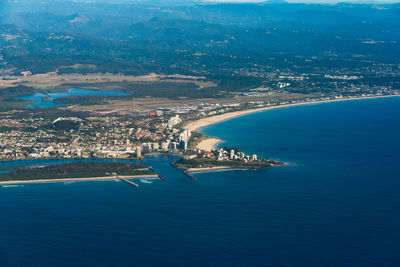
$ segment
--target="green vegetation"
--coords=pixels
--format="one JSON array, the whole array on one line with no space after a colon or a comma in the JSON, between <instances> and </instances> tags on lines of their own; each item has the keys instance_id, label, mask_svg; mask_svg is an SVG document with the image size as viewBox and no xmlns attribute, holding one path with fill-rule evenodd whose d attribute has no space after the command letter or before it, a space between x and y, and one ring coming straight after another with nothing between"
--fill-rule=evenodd
<instances>
[{"instance_id":1,"label":"green vegetation","mask_svg":"<svg viewBox=\"0 0 400 267\"><path fill-rule=\"evenodd\" d=\"M48 121L52 121L58 118L63 117L75 117L83 119L90 114L87 112L79 112L66 109L48 108L36 108L34 109L26 108L15 112L7 112L0 114L0 118L8 117L19 120L34 119L42 119Z\"/></svg>"},{"instance_id":2,"label":"green vegetation","mask_svg":"<svg viewBox=\"0 0 400 267\"><path fill-rule=\"evenodd\" d=\"M13 87L0 88L0 108L6 110L7 110L15 108L22 108L26 106L29 102L30 101L19 100L15 98L23 96L36 93L37 91L36 89L31 87L20 85L19 86Z\"/></svg>"},{"instance_id":3,"label":"green vegetation","mask_svg":"<svg viewBox=\"0 0 400 267\"><path fill-rule=\"evenodd\" d=\"M118 91L122 91L130 95L122 96L94 96L84 97L93 99L92 102L96 100L101 101L105 99L126 99L151 97L156 98L163 98L178 99L182 97L189 98L200 98L219 97L218 93L220 89L216 87L208 87L200 89L198 85L190 82L159 81L147 82L127 82L104 82L87 84L83 83L68 84L68 83L62 85L62 87L78 87L84 89L91 89L95 88L101 90ZM78 101L85 101L80 97L63 97L55 100L55 102L60 103L74 104L81 103Z\"/></svg>"},{"instance_id":4,"label":"green vegetation","mask_svg":"<svg viewBox=\"0 0 400 267\"><path fill-rule=\"evenodd\" d=\"M78 122L67 120L62 120L55 123L48 124L43 126L43 129L50 129L59 131L63 131L78 130L80 125L80 123Z\"/></svg>"},{"instance_id":5,"label":"green vegetation","mask_svg":"<svg viewBox=\"0 0 400 267\"><path fill-rule=\"evenodd\" d=\"M239 168L250 169L258 169L267 168L273 165L278 165L283 163L271 160L255 161L250 161L246 162L241 160L221 160L201 158L196 158L194 159L180 159L177 161L172 163L173 166L177 168L182 168L186 169L191 168L201 168L224 167Z\"/></svg>"},{"instance_id":6,"label":"green vegetation","mask_svg":"<svg viewBox=\"0 0 400 267\"><path fill-rule=\"evenodd\" d=\"M78 178L101 177L112 176L116 174L121 176L128 175L149 175L154 173L144 166L135 164L108 162L79 162L75 163L52 165L41 167L17 167L13 170L7 173L0 173L0 181L21 180L55 179L70 178Z\"/></svg>"},{"instance_id":7,"label":"green vegetation","mask_svg":"<svg viewBox=\"0 0 400 267\"><path fill-rule=\"evenodd\" d=\"M13 98L22 96L36 93L36 91L34 88L26 86L20 85L19 86L3 88L0 91L0 98L3 99L13 99Z\"/></svg>"},{"instance_id":8,"label":"green vegetation","mask_svg":"<svg viewBox=\"0 0 400 267\"><path fill-rule=\"evenodd\" d=\"M400 55L399 6L367 4L309 5L267 2L260 4L208 4L182 1L178 4L155 5L152 1L125 3L70 2L50 1L31 4L27 1L8 1L8 9L14 14L0 23L0 75L7 81L14 80L16 76L53 72L60 74L110 73L127 75L160 74L183 74L206 78L218 86L201 88L193 83L157 81L147 83L135 82L110 82L101 79L90 85L101 90L119 90L129 93L129 97L73 97L58 99L58 103L91 105L98 103L102 104L111 99L130 99L150 96L175 99L184 98L231 98L261 87L267 89L264 94L285 92L306 95L313 94L326 96L341 95L354 95L392 92L399 89L400 82L399 69ZM71 85L66 84L53 88L33 88L22 85L14 88L1 88L0 93L0 108L20 108L23 102L13 100L18 96L64 88ZM290 83L287 87L278 87L277 82Z\"/></svg>"},{"instance_id":9,"label":"green vegetation","mask_svg":"<svg viewBox=\"0 0 400 267\"><path fill-rule=\"evenodd\" d=\"M196 148L197 145L202 141L208 138L207 137L207 136L201 133L196 132L192 132L192 134L190 138L189 137L188 146L191 148Z\"/></svg>"}]
</instances>

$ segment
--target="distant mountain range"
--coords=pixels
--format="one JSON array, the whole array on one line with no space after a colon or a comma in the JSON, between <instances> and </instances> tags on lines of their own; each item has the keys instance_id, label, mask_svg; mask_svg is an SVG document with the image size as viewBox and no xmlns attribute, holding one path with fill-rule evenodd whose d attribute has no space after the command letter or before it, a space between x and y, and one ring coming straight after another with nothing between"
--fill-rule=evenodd
<instances>
[{"instance_id":1,"label":"distant mountain range","mask_svg":"<svg viewBox=\"0 0 400 267\"><path fill-rule=\"evenodd\" d=\"M342 3L335 5L301 4L290 4L280 1L241 4L227 3L206 4L200 1L149 1L57 1L21 0L17 2L2 1L2 18L0 29L0 63L8 70L17 72L28 69L33 72L54 71L57 67L77 63L99 65L97 70L130 73L164 72L213 73L224 63L223 72L240 71L240 64L258 65L271 57L324 57L328 55L344 59L356 55L367 60L400 62L400 4L383 5Z\"/></svg>"}]
</instances>

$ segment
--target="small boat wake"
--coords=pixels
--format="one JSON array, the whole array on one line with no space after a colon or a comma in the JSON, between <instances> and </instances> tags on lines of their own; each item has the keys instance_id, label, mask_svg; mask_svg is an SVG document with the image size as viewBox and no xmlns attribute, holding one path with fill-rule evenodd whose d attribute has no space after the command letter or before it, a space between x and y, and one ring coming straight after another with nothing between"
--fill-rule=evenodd
<instances>
[{"instance_id":1,"label":"small boat wake","mask_svg":"<svg viewBox=\"0 0 400 267\"><path fill-rule=\"evenodd\" d=\"M25 185L2 185L2 188L11 188L22 187Z\"/></svg>"},{"instance_id":2,"label":"small boat wake","mask_svg":"<svg viewBox=\"0 0 400 267\"><path fill-rule=\"evenodd\" d=\"M143 183L147 184L151 184L154 182L146 179L140 179L140 182Z\"/></svg>"},{"instance_id":3,"label":"small boat wake","mask_svg":"<svg viewBox=\"0 0 400 267\"><path fill-rule=\"evenodd\" d=\"M77 182L75 181L70 181L62 183L65 185L74 184Z\"/></svg>"}]
</instances>

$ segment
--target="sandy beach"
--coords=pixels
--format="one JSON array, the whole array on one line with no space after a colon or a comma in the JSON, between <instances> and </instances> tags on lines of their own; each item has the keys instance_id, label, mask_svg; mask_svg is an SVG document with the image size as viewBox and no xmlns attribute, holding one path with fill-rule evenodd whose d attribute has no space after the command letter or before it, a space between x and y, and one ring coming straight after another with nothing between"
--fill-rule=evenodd
<instances>
[{"instance_id":1,"label":"sandy beach","mask_svg":"<svg viewBox=\"0 0 400 267\"><path fill-rule=\"evenodd\" d=\"M212 138L214 137L207 139L206 139L200 142L196 147L204 151L210 152L215 149L218 144L222 142L223 142L223 140L216 138Z\"/></svg>"},{"instance_id":2,"label":"sandy beach","mask_svg":"<svg viewBox=\"0 0 400 267\"><path fill-rule=\"evenodd\" d=\"M205 118L194 121L190 121L183 127L186 129L192 131L197 131L202 128L206 126L221 122L227 120L237 117L253 113L280 108L289 107L293 106L308 105L322 103L334 102L343 101L358 100L365 99L382 98L400 96L400 95L389 95L387 96L378 96L366 97L348 98L328 100L315 101L295 103L291 104L285 104L279 105L269 106L258 108L239 111L231 112Z\"/></svg>"},{"instance_id":3,"label":"sandy beach","mask_svg":"<svg viewBox=\"0 0 400 267\"><path fill-rule=\"evenodd\" d=\"M19 184L40 183L44 183L63 182L84 181L98 181L115 180L121 178L129 179L142 178L158 178L158 176L156 175L132 175L130 176L119 176L117 177L113 176L99 177L79 178L70 178L50 179L45 179L29 180L9 181L2 181L1 180L0 185Z\"/></svg>"},{"instance_id":4,"label":"sandy beach","mask_svg":"<svg viewBox=\"0 0 400 267\"><path fill-rule=\"evenodd\" d=\"M202 128L210 125L224 121L237 117L253 113L280 108L296 106L305 105L333 102L344 101L357 100L378 98L382 98L400 96L400 95L389 95L385 96L375 96L361 97L347 98L328 100L315 101L286 104L270 106L233 112L231 112L204 118L194 121L189 121L183 128L192 131L198 131ZM201 141L196 147L201 150L208 151L215 150L219 143L223 142L223 140L213 137L209 137L211 138Z\"/></svg>"},{"instance_id":5,"label":"sandy beach","mask_svg":"<svg viewBox=\"0 0 400 267\"><path fill-rule=\"evenodd\" d=\"M188 168L187 171L191 173L209 172L211 172L221 170L238 170L241 168L235 168L227 166L218 166L214 167L198 168Z\"/></svg>"}]
</instances>

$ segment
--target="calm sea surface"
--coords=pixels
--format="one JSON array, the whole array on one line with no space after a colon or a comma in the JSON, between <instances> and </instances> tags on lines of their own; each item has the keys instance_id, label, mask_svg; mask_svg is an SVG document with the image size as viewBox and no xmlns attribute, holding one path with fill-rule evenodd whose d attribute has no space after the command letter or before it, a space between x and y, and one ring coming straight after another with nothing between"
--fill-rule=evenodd
<instances>
[{"instance_id":1,"label":"calm sea surface","mask_svg":"<svg viewBox=\"0 0 400 267\"><path fill-rule=\"evenodd\" d=\"M0 266L147 266L151 265L196 266L214 265L227 266L400 266L400 98L386 98L283 108L237 118L203 129L204 133L228 140L224 145L238 146L245 151L297 164L289 167L279 167L258 171L229 171L195 174L198 180L192 181L168 164L174 158L163 156L148 157L143 163L151 166L169 180L138 180L141 188L135 188L125 183L116 181L32 184L15 187L0 186ZM1 168L12 163L0 163Z\"/></svg>"}]
</instances>

